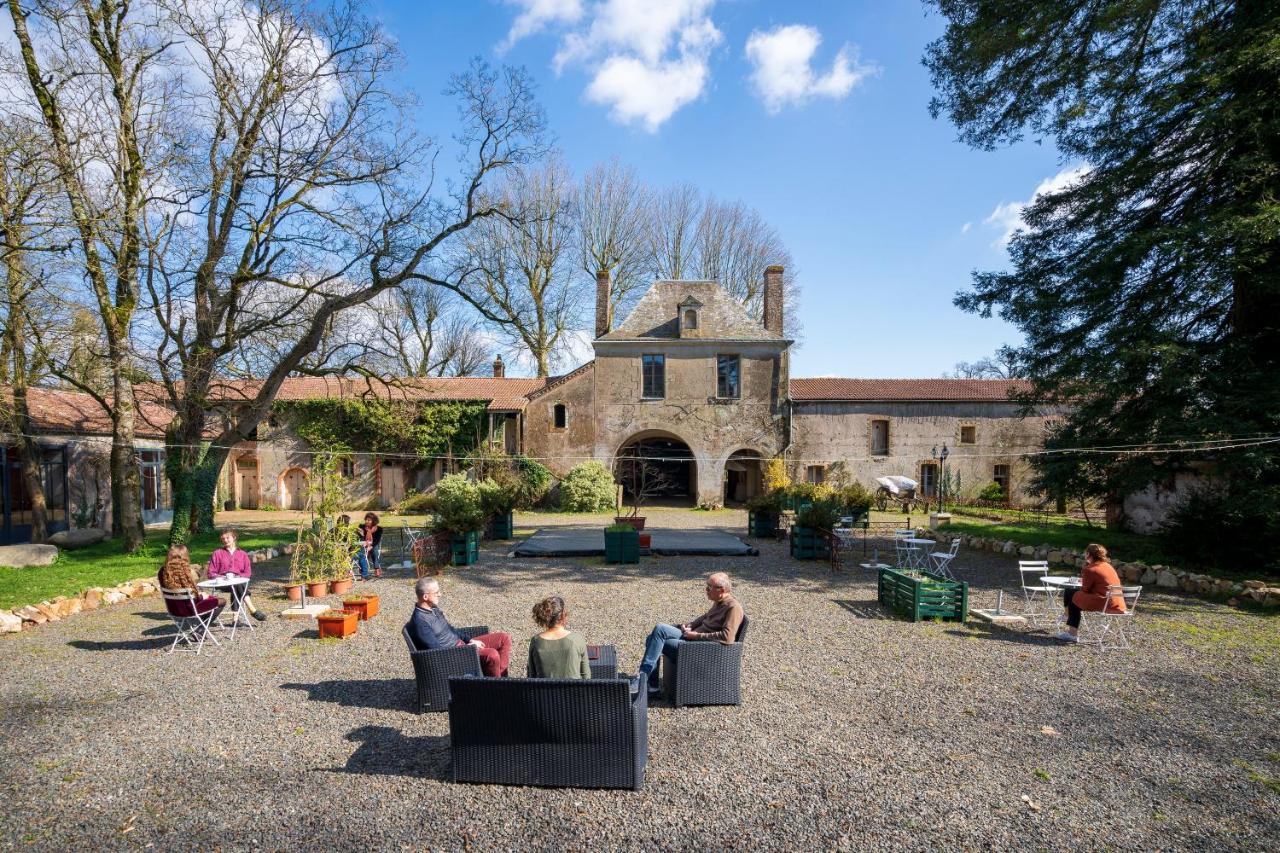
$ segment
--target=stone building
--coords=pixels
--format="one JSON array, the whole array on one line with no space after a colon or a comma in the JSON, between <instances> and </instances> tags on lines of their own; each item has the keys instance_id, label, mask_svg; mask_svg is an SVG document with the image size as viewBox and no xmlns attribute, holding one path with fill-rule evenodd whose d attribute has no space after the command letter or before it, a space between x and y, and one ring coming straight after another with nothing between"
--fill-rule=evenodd
<instances>
[{"instance_id":1,"label":"stone building","mask_svg":"<svg viewBox=\"0 0 1280 853\"><path fill-rule=\"evenodd\" d=\"M848 478L872 488L877 475L910 475L931 495L944 479L936 454L946 447L951 490L970 495L995 481L1015 503L1029 501L1027 453L1040 449L1050 412L1025 413L1009 396L1022 387L1011 381L923 379L791 378L789 341L783 333L783 268L771 266L765 273L762 320L757 321L715 281L656 281L620 324L609 317L609 278L598 278L593 360L559 377L509 379L499 357L490 377L402 379L289 378L278 393L280 401L370 396L399 401L468 400L485 403L482 441L541 460L559 476L586 459L626 465L637 459L658 473L662 493L710 507L749 499L761 490L764 462L781 456L794 479L818 482ZM61 500L56 523L66 525L92 511L97 521L110 516L110 496L102 460L109 447L109 421L87 395L39 389L41 442L50 454L50 488ZM312 473L312 448L275 416L260 428L259 437L232 448L220 481L219 501L231 508L304 508ZM343 459L343 472L351 479L354 508L392 506L411 489L425 489L455 465L447 458L413 459L362 452ZM168 521L168 486L163 477L163 428L170 414L161 407L146 403L139 444L148 521ZM11 495L12 463L4 456L4 530L9 542L22 536L21 500ZM232 406L255 390L229 381L217 406Z\"/></svg>"}]
</instances>

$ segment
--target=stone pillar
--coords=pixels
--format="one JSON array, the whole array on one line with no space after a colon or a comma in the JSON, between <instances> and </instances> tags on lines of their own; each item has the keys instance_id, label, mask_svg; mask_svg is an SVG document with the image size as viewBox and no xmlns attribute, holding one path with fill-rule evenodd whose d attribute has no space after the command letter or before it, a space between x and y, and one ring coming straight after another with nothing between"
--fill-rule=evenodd
<instances>
[{"instance_id":1,"label":"stone pillar","mask_svg":"<svg viewBox=\"0 0 1280 853\"><path fill-rule=\"evenodd\" d=\"M610 275L607 270L599 270L596 276L596 309L595 338L601 338L611 330Z\"/></svg>"},{"instance_id":2,"label":"stone pillar","mask_svg":"<svg viewBox=\"0 0 1280 853\"><path fill-rule=\"evenodd\" d=\"M779 265L770 265L764 273L763 314L763 325L766 330L779 337L783 337L783 318L784 314L783 291L784 268Z\"/></svg>"},{"instance_id":3,"label":"stone pillar","mask_svg":"<svg viewBox=\"0 0 1280 853\"><path fill-rule=\"evenodd\" d=\"M504 378L505 374L505 366L500 354L496 356L492 366L492 374L494 378Z\"/></svg>"},{"instance_id":4,"label":"stone pillar","mask_svg":"<svg viewBox=\"0 0 1280 853\"><path fill-rule=\"evenodd\" d=\"M695 453L695 461L697 497L696 502L699 506L719 507L723 505L723 500L725 465L723 461L709 456Z\"/></svg>"}]
</instances>

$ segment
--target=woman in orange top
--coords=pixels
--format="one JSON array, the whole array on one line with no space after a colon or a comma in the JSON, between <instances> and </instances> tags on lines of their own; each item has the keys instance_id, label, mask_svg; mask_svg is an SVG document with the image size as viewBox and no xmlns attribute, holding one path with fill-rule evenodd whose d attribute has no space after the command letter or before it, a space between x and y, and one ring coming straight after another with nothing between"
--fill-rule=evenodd
<instances>
[{"instance_id":1,"label":"woman in orange top","mask_svg":"<svg viewBox=\"0 0 1280 853\"><path fill-rule=\"evenodd\" d=\"M1109 593L1108 587L1121 585L1118 574L1109 562L1107 549L1099 544L1089 544L1085 550L1086 563L1081 575L1081 588L1071 593L1064 594L1067 628L1058 635L1059 639L1074 642L1078 641L1078 629L1083 611L1125 613L1125 606L1122 594Z\"/></svg>"}]
</instances>

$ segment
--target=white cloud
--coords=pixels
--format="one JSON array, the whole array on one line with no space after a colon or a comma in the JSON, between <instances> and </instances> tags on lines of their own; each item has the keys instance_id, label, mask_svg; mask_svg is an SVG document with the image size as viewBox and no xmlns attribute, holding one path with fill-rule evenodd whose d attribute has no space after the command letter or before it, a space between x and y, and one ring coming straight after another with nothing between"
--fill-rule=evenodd
<instances>
[{"instance_id":1,"label":"white cloud","mask_svg":"<svg viewBox=\"0 0 1280 853\"><path fill-rule=\"evenodd\" d=\"M710 55L723 38L709 16L717 0L601 0L588 6L581 0L507 0L525 10L514 20L506 45L530 33L556 25L563 33L552 64L557 74L571 67L582 67L591 77L585 92L588 101L606 106L612 119L623 124L636 124L653 133L677 111L702 95L710 79Z\"/></svg>"},{"instance_id":2,"label":"white cloud","mask_svg":"<svg viewBox=\"0 0 1280 853\"><path fill-rule=\"evenodd\" d=\"M972 227L972 221L967 221L962 225L961 230L961 234L966 234L970 231Z\"/></svg>"},{"instance_id":3,"label":"white cloud","mask_svg":"<svg viewBox=\"0 0 1280 853\"><path fill-rule=\"evenodd\" d=\"M553 24L572 24L581 19L584 10L582 0L505 0L508 5L516 6L522 10L513 22L508 34L498 48L499 52L505 52L519 40L539 32Z\"/></svg>"},{"instance_id":4,"label":"white cloud","mask_svg":"<svg viewBox=\"0 0 1280 853\"><path fill-rule=\"evenodd\" d=\"M1082 165L1065 169L1054 175L1041 181L1037 186L1029 199L1015 202L1001 202L984 221L984 224L1000 229L1002 234L993 245L999 248L1007 245L1017 230L1027 228L1023 218L1023 213L1039 196L1060 191L1084 177L1090 170L1088 166Z\"/></svg>"},{"instance_id":5,"label":"white cloud","mask_svg":"<svg viewBox=\"0 0 1280 853\"><path fill-rule=\"evenodd\" d=\"M801 105L816 97L843 98L865 79L879 73L878 65L859 62L856 48L847 43L839 49L829 71L823 74L816 73L813 64L814 56L823 38L816 28L802 25L787 25L766 32L753 31L746 42L746 56L755 68L750 80L769 112L776 113L788 106Z\"/></svg>"}]
</instances>

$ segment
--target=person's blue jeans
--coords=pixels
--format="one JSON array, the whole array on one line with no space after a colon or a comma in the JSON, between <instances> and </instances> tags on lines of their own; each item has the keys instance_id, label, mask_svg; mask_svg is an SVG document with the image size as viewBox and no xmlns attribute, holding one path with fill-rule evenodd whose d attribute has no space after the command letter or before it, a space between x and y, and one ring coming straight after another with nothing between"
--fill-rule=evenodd
<instances>
[{"instance_id":1,"label":"person's blue jeans","mask_svg":"<svg viewBox=\"0 0 1280 853\"><path fill-rule=\"evenodd\" d=\"M367 580L371 577L369 562L364 547L357 547L354 558L355 562L359 568L360 575L362 579Z\"/></svg>"},{"instance_id":2,"label":"person's blue jeans","mask_svg":"<svg viewBox=\"0 0 1280 853\"><path fill-rule=\"evenodd\" d=\"M659 657L665 654L673 658L677 656L679 647L683 642L681 629L675 626L667 624L657 624L648 637L646 641L645 653L638 671L649 680L656 669ZM656 689L658 685L650 680L649 689Z\"/></svg>"},{"instance_id":3,"label":"person's blue jeans","mask_svg":"<svg viewBox=\"0 0 1280 853\"><path fill-rule=\"evenodd\" d=\"M379 570L381 569L380 556L380 544L372 546L369 552L368 559L369 564L374 568Z\"/></svg>"}]
</instances>

